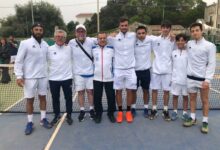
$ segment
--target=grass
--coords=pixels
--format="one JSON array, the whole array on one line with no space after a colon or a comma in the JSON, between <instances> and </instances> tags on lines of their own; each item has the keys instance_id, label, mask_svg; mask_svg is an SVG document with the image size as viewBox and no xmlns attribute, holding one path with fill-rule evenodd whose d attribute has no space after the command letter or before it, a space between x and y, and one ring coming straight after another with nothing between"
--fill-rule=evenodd
<instances>
[{"instance_id":1,"label":"grass","mask_svg":"<svg viewBox=\"0 0 220 150\"><path fill-rule=\"evenodd\" d=\"M7 84L4 84L0 83L0 111L4 111L4 110L12 105L23 97L23 89L17 86L16 84L15 75L12 74L13 70L11 67L10 70L11 82ZM0 77L1 79L1 74Z\"/></svg>"}]
</instances>

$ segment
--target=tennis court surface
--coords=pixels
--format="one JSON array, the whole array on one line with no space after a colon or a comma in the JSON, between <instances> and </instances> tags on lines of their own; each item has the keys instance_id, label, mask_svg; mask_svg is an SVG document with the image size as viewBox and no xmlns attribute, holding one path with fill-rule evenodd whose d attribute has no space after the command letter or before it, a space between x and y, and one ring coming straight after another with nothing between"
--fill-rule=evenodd
<instances>
[{"instance_id":1,"label":"tennis court surface","mask_svg":"<svg viewBox=\"0 0 220 150\"><path fill-rule=\"evenodd\" d=\"M25 104L22 89L16 86L15 79L13 72L13 65L0 65L0 68L5 67L9 67L9 73L11 78L11 82L4 84L0 83L0 112L2 113L0 116L0 150L24 150L28 149L37 150L48 148L52 150L102 150L115 149L124 150L161 149L198 150L220 150L220 131L219 127L220 121L220 57L217 55L217 65L214 79L212 81L212 87L210 91L210 105L211 109L209 117L209 125L210 131L207 135L201 134L200 129L202 116L200 96L198 97L197 104L197 113L198 125L187 129L182 126L182 122L179 118L176 122L165 122L160 115L156 120L150 121L142 116L142 110L138 111L138 115L135 119L133 123L129 124L125 122L121 124L114 124L110 123L106 115L103 113L103 120L101 124L96 124L88 118L83 122L79 123L77 118L79 109L76 99L77 97L75 91L73 97L73 116L74 122L72 126L67 125L64 119L59 125L49 130L47 130L40 126L39 122L40 118L39 111L39 105L38 100L35 100L35 111L34 120L35 130L31 136L24 136L24 128L26 123ZM49 113L48 117L51 121L53 117L52 113L52 104L51 95L48 91L47 102L48 102L47 109ZM137 99L137 108L143 108L142 95L141 90L138 90ZM162 108L163 104L161 91L159 92L158 101L158 108ZM61 96L61 111L65 112L65 104L63 96ZM105 95L103 99L104 108L106 111L107 105L106 99ZM172 108L172 97L170 96L169 108ZM179 99L179 108L182 108L182 103ZM88 104L86 101L86 107L88 110ZM149 105L151 108L151 99Z\"/></svg>"}]
</instances>

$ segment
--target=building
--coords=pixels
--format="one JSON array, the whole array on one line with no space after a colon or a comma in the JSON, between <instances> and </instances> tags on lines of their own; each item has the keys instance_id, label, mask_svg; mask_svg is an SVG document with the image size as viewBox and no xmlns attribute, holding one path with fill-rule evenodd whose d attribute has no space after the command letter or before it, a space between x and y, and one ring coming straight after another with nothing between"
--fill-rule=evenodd
<instances>
[{"instance_id":1,"label":"building","mask_svg":"<svg viewBox=\"0 0 220 150\"><path fill-rule=\"evenodd\" d=\"M212 27L216 28L220 28L220 0L218 0L218 3L214 3L210 5L205 8L204 19L206 24Z\"/></svg>"},{"instance_id":2,"label":"building","mask_svg":"<svg viewBox=\"0 0 220 150\"><path fill-rule=\"evenodd\" d=\"M91 20L92 17L94 13L81 13L76 15L77 22L81 23L79 24L85 24L83 23L87 20Z\"/></svg>"}]
</instances>

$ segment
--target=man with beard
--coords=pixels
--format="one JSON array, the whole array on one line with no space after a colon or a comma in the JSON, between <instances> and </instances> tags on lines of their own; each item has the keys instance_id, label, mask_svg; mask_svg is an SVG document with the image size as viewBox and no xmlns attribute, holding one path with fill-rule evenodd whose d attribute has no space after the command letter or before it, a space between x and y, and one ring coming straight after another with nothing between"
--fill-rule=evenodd
<instances>
[{"instance_id":1,"label":"man with beard","mask_svg":"<svg viewBox=\"0 0 220 150\"><path fill-rule=\"evenodd\" d=\"M51 128L51 124L48 121L46 117L46 105L47 83L47 62L46 57L48 46L48 44L42 39L44 31L43 25L39 23L34 23L31 30L32 34L32 37L26 40L22 41L19 47L17 56L15 62L15 74L17 78L16 83L17 81L17 85L24 88L24 96L27 100L26 102L26 106L28 122L26 126L25 133L26 135L30 135L32 133L33 129L33 112L34 108L33 107L34 99L36 92L35 94L36 90L40 101L41 119L40 123L43 127L48 129Z\"/></svg>"}]
</instances>

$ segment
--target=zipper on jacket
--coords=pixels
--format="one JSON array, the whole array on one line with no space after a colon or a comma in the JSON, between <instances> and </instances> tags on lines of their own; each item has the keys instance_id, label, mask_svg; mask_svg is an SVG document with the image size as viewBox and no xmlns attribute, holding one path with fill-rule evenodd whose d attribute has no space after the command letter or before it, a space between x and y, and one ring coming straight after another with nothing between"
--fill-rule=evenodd
<instances>
[{"instance_id":1,"label":"zipper on jacket","mask_svg":"<svg viewBox=\"0 0 220 150\"><path fill-rule=\"evenodd\" d=\"M101 48L101 62L102 74L102 82L103 80L104 75L103 68L103 48Z\"/></svg>"}]
</instances>

